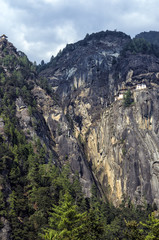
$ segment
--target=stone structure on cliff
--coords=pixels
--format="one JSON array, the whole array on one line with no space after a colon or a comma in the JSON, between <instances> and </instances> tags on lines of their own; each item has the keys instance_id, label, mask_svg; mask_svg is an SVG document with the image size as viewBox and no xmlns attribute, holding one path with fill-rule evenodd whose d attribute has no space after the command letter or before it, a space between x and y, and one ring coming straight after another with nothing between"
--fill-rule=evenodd
<instances>
[{"instance_id":1,"label":"stone structure on cliff","mask_svg":"<svg viewBox=\"0 0 159 240\"><path fill-rule=\"evenodd\" d=\"M124 195L128 196L137 204L141 204L145 201L149 203L156 203L159 207L159 144L158 146L159 133L158 129L159 125L158 99L159 87L159 66L157 57L150 54L130 54L118 57L122 48L131 40L128 36L122 33L108 31L91 35L76 44L68 45L58 57L43 71L40 74L47 77L52 86L62 99L64 113L71 118L74 128L74 136L81 141L85 152L86 158L97 182L99 183L101 192L111 201L116 205L120 203ZM129 88L132 94L133 102L127 109L123 105L123 100L124 94Z\"/></svg>"},{"instance_id":2,"label":"stone structure on cliff","mask_svg":"<svg viewBox=\"0 0 159 240\"><path fill-rule=\"evenodd\" d=\"M114 31L107 31L85 36L84 40L69 45L46 65L44 69L38 73L33 70L29 75L25 68L26 56L21 52L17 52L16 48L4 37L0 43L0 59L6 61L1 61L1 77L3 82L13 76L22 80L21 75L15 74L21 69L31 86L30 91L36 101L36 110L34 116L30 114L31 108L25 102L23 95L16 96L15 103L15 113L20 129L24 132L26 139L32 143L35 139L39 139L40 143L46 146L46 159L51 152L53 158L52 163L60 166L69 163L73 174L77 172L86 198L90 198L92 184L95 183L99 191L100 196L111 201L116 207L120 204L124 196L130 198L135 204L154 203L159 207L159 92L159 58L153 54L125 52L125 54L121 53L125 46L131 41L130 37L123 33ZM5 217L0 219L4 226L0 233L0 237L4 240L8 239L10 228L9 223ZM39 80L41 76L48 80L54 92L52 96L40 87ZM7 141L5 134L5 122L2 115L0 121L0 131L3 138ZM6 200L11 191L9 182L5 185L0 185L1 189L6 193ZM131 101L127 107L123 104L129 90L131 97ZM18 64L14 64L14 60L21 58ZM14 80L10 87L14 90ZM5 174L0 175L3 180Z\"/></svg>"}]
</instances>

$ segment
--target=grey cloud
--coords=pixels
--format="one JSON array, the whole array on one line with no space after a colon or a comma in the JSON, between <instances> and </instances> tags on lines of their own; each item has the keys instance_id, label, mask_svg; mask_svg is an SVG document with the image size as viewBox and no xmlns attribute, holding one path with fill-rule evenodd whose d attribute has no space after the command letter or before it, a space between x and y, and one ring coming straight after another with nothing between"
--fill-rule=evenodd
<instances>
[{"instance_id":1,"label":"grey cloud","mask_svg":"<svg viewBox=\"0 0 159 240\"><path fill-rule=\"evenodd\" d=\"M86 33L90 33L108 29L112 30L116 29L124 32L132 36L142 31L157 30L158 26L157 27L158 13L157 11L158 7L158 1L156 0L110 0L64 0L27 0L23 1L19 0L1 0L2 3L0 12L6 20L0 21L0 28L2 32L8 34L9 38L18 49L23 51L27 54L31 61L35 61L40 62L43 58L46 62L50 60L51 55L55 55L58 51L68 43L77 41L84 37Z\"/></svg>"}]
</instances>

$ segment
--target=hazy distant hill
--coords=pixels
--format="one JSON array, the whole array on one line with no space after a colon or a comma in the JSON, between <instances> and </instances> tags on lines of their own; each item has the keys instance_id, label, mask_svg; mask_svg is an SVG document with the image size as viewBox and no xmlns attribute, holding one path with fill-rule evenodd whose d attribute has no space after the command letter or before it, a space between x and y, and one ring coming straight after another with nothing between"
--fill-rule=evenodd
<instances>
[{"instance_id":1,"label":"hazy distant hill","mask_svg":"<svg viewBox=\"0 0 159 240\"><path fill-rule=\"evenodd\" d=\"M151 31L147 32L141 32L141 33L136 35L135 38L142 38L150 42L151 43L156 45L159 46L159 32L155 31Z\"/></svg>"}]
</instances>

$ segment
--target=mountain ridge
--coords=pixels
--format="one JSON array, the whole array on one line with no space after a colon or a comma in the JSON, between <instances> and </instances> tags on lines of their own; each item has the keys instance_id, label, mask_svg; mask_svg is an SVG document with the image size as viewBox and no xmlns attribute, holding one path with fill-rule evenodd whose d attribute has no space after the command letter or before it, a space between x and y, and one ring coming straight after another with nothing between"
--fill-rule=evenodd
<instances>
[{"instance_id":1,"label":"mountain ridge","mask_svg":"<svg viewBox=\"0 0 159 240\"><path fill-rule=\"evenodd\" d=\"M36 71L36 66L29 61L26 55L21 52L17 52L16 48L6 39L0 40L0 95L1 112L0 125L1 135L0 139L1 143L0 153L3 160L0 164L2 184L0 184L1 192L0 198L3 216L1 220L3 227L0 233L4 240L10 239L10 232L13 239L18 239L17 229L19 228L25 239L36 239L33 232L37 233L41 227L47 225L49 211L51 207L49 201L53 197L53 203L59 204L59 200L67 188L78 202L82 194L76 186L77 190L71 188L77 179L85 196L86 203L91 205L92 188L95 184L97 191L97 196L107 203L108 199L115 206L120 206L124 197L129 198L135 206L151 205L159 205L159 176L158 165L159 147L158 143L159 133L159 113L158 109L159 99L159 58L153 52L150 45L141 40L136 42L124 33L107 31L85 36L85 40L69 45L43 69ZM57 175L58 169L61 173L66 166L69 165L70 170L64 169L63 176L66 185L62 182L61 175ZM32 227L28 224L32 220ZM41 222L36 219L38 215ZM57 177L51 177L53 173Z\"/></svg>"},{"instance_id":2,"label":"mountain ridge","mask_svg":"<svg viewBox=\"0 0 159 240\"><path fill-rule=\"evenodd\" d=\"M131 154L126 155L126 146L130 145L127 151L129 152L131 148L131 143L129 140L127 129L136 127L136 132L140 132L141 122L144 121L145 116L153 127L149 127L154 131L158 124L155 119L156 127L152 122L152 101L157 101L152 99L151 91L156 91L156 99L158 88L158 57L154 55L154 50L149 43L142 40L133 39L131 40L129 36L108 31L104 34L102 31L102 42L97 40L81 46L77 43L72 55L72 50L70 54L67 46L55 61L57 62L43 71L39 74L44 75L57 93L61 96L63 107L66 113L70 116L74 123L74 133L77 139L79 135L85 145L85 149L88 160L96 173L95 175L103 188L104 194L114 196L117 205L116 193L121 198L127 188L126 185L130 185L128 188L130 192L133 187L129 182L129 178L133 178L129 172L127 182L122 181L125 177L116 172L113 168L113 160L119 170L127 175L128 169L124 170L122 166L118 161L124 161L123 164L126 164L126 158L130 158L134 162L134 166L138 165ZM115 113L111 112L117 105L122 114L128 114L129 110L139 112L139 119L129 117L124 127L120 119L121 131L117 130L115 124L116 120L122 116L115 117ZM134 104L128 108L124 109L122 105L122 100L118 101L114 101L119 95L123 97L129 88L134 99ZM150 188L146 194L145 183L141 187L139 181L134 180L137 188L143 188L143 195L147 196L148 201L152 202L150 190L153 187L148 184ZM109 111L112 116L113 122L110 118L108 126L104 127L104 122L103 123L103 129L100 129L100 124L104 121L107 122L107 113L109 118ZM144 103L140 96L147 93L149 97ZM113 149L114 141L116 142L117 152L109 154ZM142 135L146 132L148 127L147 122L142 124L144 129ZM136 88L143 84L147 87L139 92ZM126 145L126 139L122 137L122 131L127 133L128 141ZM98 131L104 133L104 136L101 135L102 143L98 135ZM143 159L137 158L140 162L140 167L142 170ZM103 136L108 137L107 144L103 142ZM133 151L138 155L138 148L137 144ZM111 133L109 123L114 129L114 133ZM79 58L78 62L72 58L77 55ZM138 196L137 189L136 194L137 202L141 200ZM138 105L138 101L141 101L144 107ZM115 132L118 132L118 136L114 140ZM144 146L141 150L145 155L147 150L144 151ZM142 176L149 179L150 174ZM137 178L142 178L137 172ZM112 193L107 193L110 187ZM154 201L159 201L157 195ZM132 197L136 193L129 193ZM123 48L126 53L122 55ZM147 160L147 168L149 165L149 160ZM143 113L144 110L148 113ZM120 141L123 142L120 146ZM103 114L105 116L103 121Z\"/></svg>"}]
</instances>

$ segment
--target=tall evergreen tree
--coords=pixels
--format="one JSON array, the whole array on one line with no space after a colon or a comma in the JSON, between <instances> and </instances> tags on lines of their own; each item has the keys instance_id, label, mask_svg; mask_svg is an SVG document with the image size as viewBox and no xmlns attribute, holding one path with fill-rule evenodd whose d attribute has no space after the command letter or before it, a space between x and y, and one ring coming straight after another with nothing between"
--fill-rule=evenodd
<instances>
[{"instance_id":1,"label":"tall evergreen tree","mask_svg":"<svg viewBox=\"0 0 159 240\"><path fill-rule=\"evenodd\" d=\"M64 195L64 199L60 203L58 206L54 205L50 214L49 223L49 227L43 231L45 232L45 233L41 235L42 239L55 240L76 240L81 239L83 231L85 225L86 213L81 214L77 212L77 206L72 204L72 199L71 194L67 193Z\"/></svg>"},{"instance_id":2,"label":"tall evergreen tree","mask_svg":"<svg viewBox=\"0 0 159 240\"><path fill-rule=\"evenodd\" d=\"M145 240L159 240L159 219L155 218L154 213L152 213L152 214L148 216L148 220L146 220L146 223L142 223L141 221L141 224L146 232L147 230L148 232L148 233L145 238Z\"/></svg>"}]
</instances>

